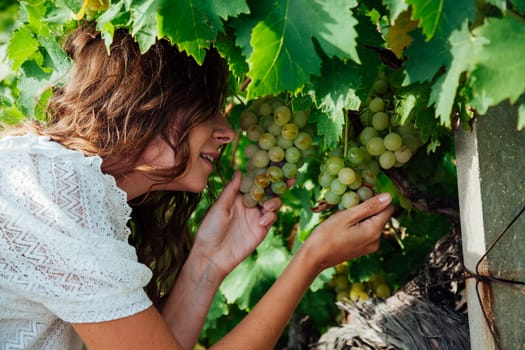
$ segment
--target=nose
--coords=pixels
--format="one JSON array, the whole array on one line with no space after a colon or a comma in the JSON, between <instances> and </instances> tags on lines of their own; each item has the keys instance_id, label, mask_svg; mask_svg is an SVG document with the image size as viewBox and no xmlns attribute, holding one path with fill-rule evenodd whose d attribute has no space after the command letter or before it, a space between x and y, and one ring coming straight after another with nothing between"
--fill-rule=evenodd
<instances>
[{"instance_id":1,"label":"nose","mask_svg":"<svg viewBox=\"0 0 525 350\"><path fill-rule=\"evenodd\" d=\"M214 131L214 135L213 135L215 139L221 142L221 144L225 144L229 143L234 139L235 133L231 126L227 120L223 115L219 115L216 119L217 119L217 122Z\"/></svg>"}]
</instances>

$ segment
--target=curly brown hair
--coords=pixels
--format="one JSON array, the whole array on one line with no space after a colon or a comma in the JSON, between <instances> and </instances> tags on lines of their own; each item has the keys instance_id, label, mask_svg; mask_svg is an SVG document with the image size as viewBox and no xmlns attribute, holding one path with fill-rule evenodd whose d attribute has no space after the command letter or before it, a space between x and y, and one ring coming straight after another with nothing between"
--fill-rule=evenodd
<instances>
[{"instance_id":1,"label":"curly brown hair","mask_svg":"<svg viewBox=\"0 0 525 350\"><path fill-rule=\"evenodd\" d=\"M104 161L102 170L117 178L137 170L136 164L146 146L158 134L174 151L177 156L177 164L167 171L149 169L150 173L170 181L183 173L189 158L189 133L192 128L221 113L227 88L228 69L226 63L214 48L208 50L204 62L200 65L192 58L165 39L160 39L146 52L142 53L138 45L128 31L123 29L116 29L109 53L100 34L93 23L83 23L68 38L63 47L73 60L72 68L63 84L57 85L47 105L48 119L44 124L33 121L23 128L45 135L71 149L82 151L85 155L99 155ZM174 277L184 262L191 247L192 237L187 224L201 197L200 193L159 191L146 194L133 200L132 206L130 243L135 246L139 260L151 268L154 276L146 288L149 296L157 307L173 285Z\"/></svg>"}]
</instances>

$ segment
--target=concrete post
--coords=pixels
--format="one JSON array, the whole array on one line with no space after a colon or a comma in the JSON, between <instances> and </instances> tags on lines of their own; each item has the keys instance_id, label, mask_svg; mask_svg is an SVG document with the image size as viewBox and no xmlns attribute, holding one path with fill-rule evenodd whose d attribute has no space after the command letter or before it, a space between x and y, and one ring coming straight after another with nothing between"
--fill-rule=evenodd
<instances>
[{"instance_id":1,"label":"concrete post","mask_svg":"<svg viewBox=\"0 0 525 350\"><path fill-rule=\"evenodd\" d=\"M516 216L525 205L525 131L516 131L517 119L517 108L505 103L489 109L487 114L478 118L474 124L472 133L461 129L456 132L456 146L459 198L464 259L466 268L475 273L477 264L499 235ZM471 344L471 349L479 350L498 349L484 316L486 315L496 328L501 349L525 349L525 287L515 284L506 284L498 282L478 283L481 303L476 292L476 278L468 278L466 284ZM498 277L516 281L525 281L525 214L523 213L490 251L480 265L480 274Z\"/></svg>"}]
</instances>

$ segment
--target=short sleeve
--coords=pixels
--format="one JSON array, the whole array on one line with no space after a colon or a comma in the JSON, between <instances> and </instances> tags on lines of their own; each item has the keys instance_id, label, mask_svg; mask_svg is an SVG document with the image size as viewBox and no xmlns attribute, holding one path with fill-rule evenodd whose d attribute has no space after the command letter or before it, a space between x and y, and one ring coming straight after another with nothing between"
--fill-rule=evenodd
<instances>
[{"instance_id":1,"label":"short sleeve","mask_svg":"<svg viewBox=\"0 0 525 350\"><path fill-rule=\"evenodd\" d=\"M129 230L126 224L129 217L130 209L126 202L124 193L117 188L114 179L100 171L101 160L97 157L87 157L46 140L39 139L25 149L18 146L14 152L0 148L2 160L0 167L0 287L31 302L40 305L65 321L73 323L106 321L131 315L147 308L152 304L143 290L151 277L151 271L144 265L138 262L135 250L127 241Z\"/></svg>"}]
</instances>

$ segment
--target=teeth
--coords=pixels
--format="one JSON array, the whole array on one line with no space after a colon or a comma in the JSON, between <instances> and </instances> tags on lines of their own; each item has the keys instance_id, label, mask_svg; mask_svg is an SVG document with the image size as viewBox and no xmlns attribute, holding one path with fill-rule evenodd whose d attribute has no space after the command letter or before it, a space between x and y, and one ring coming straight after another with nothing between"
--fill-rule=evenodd
<instances>
[{"instance_id":1,"label":"teeth","mask_svg":"<svg viewBox=\"0 0 525 350\"><path fill-rule=\"evenodd\" d=\"M209 155L205 154L203 154L200 156L208 160L213 163L214 162L214 158Z\"/></svg>"}]
</instances>

